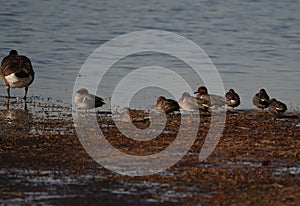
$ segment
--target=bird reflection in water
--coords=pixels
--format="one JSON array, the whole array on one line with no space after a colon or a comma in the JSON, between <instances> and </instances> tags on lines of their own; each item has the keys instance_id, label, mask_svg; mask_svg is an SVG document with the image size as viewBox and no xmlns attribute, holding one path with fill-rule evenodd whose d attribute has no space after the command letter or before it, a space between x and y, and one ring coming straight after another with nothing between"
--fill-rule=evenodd
<instances>
[{"instance_id":1,"label":"bird reflection in water","mask_svg":"<svg viewBox=\"0 0 300 206\"><path fill-rule=\"evenodd\" d=\"M3 122L5 126L3 127L1 132L1 136L12 136L16 137L19 136L23 136L26 134L30 133L31 125L32 115L28 110L26 101L24 101L23 109L19 108L12 108L12 105L16 104L19 102L17 98L14 102L8 99L5 102L5 110L2 111L1 116L1 122Z\"/></svg>"}]
</instances>

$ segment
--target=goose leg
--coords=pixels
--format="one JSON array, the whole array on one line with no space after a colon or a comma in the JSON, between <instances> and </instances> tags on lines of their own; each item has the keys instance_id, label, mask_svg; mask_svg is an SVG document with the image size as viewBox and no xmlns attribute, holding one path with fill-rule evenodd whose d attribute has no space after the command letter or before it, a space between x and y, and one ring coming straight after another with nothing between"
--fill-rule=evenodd
<instances>
[{"instance_id":1,"label":"goose leg","mask_svg":"<svg viewBox=\"0 0 300 206\"><path fill-rule=\"evenodd\" d=\"M10 87L7 87L8 100L10 97Z\"/></svg>"},{"instance_id":2,"label":"goose leg","mask_svg":"<svg viewBox=\"0 0 300 206\"><path fill-rule=\"evenodd\" d=\"M27 87L26 85L25 90L24 100L26 100L28 89L28 85Z\"/></svg>"},{"instance_id":3,"label":"goose leg","mask_svg":"<svg viewBox=\"0 0 300 206\"><path fill-rule=\"evenodd\" d=\"M27 105L26 99L24 102L24 110L28 110Z\"/></svg>"}]
</instances>

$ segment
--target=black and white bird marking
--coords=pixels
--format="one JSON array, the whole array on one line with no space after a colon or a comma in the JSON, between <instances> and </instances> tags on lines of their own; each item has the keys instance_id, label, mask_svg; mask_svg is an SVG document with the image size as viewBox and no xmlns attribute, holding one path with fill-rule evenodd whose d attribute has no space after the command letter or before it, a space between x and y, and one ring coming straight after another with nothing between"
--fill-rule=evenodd
<instances>
[{"instance_id":1,"label":"black and white bird marking","mask_svg":"<svg viewBox=\"0 0 300 206\"><path fill-rule=\"evenodd\" d=\"M80 88L76 93L74 97L74 101L75 105L78 109L90 109L100 107L105 104L103 99L100 97L90 94L89 93L87 89L83 88Z\"/></svg>"},{"instance_id":2,"label":"black and white bird marking","mask_svg":"<svg viewBox=\"0 0 300 206\"><path fill-rule=\"evenodd\" d=\"M15 50L11 50L8 56L7 56L2 60L0 70L0 77L4 85L6 86L7 90L8 98L10 98L10 88L21 88L25 87L25 92L24 99L26 99L27 94L29 85L34 81L34 70L33 70L31 62L28 57L20 55L17 54L19 53Z\"/></svg>"},{"instance_id":3,"label":"black and white bird marking","mask_svg":"<svg viewBox=\"0 0 300 206\"><path fill-rule=\"evenodd\" d=\"M239 106L241 102L240 99L239 95L232 89L230 89L225 95L225 101L227 105L228 106L233 108Z\"/></svg>"},{"instance_id":4,"label":"black and white bird marking","mask_svg":"<svg viewBox=\"0 0 300 206\"><path fill-rule=\"evenodd\" d=\"M269 100L270 100L268 95L266 91L264 90L266 89L260 89L260 91L256 94L255 95L252 100L253 104L258 108L262 109L262 111L266 108L270 107L269 106Z\"/></svg>"}]
</instances>

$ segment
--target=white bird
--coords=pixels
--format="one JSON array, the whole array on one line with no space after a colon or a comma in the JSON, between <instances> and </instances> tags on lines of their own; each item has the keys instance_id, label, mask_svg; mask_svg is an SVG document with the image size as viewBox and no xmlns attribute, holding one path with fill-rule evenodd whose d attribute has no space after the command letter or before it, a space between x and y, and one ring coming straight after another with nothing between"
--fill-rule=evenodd
<instances>
[{"instance_id":1,"label":"white bird","mask_svg":"<svg viewBox=\"0 0 300 206\"><path fill-rule=\"evenodd\" d=\"M103 99L100 97L90 94L89 93L87 89L83 88L80 88L76 93L74 99L75 106L79 109L90 109L100 107L105 104Z\"/></svg>"},{"instance_id":2,"label":"white bird","mask_svg":"<svg viewBox=\"0 0 300 206\"><path fill-rule=\"evenodd\" d=\"M184 92L178 102L179 106L184 110L190 112L195 112L199 111L199 106L197 102L196 98L192 97L188 92Z\"/></svg>"}]
</instances>

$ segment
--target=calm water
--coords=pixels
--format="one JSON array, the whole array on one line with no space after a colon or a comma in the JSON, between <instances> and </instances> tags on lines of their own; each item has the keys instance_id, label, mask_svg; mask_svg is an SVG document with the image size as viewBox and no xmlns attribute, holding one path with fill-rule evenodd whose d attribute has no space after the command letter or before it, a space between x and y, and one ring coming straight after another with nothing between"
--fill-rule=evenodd
<instances>
[{"instance_id":1,"label":"calm water","mask_svg":"<svg viewBox=\"0 0 300 206\"><path fill-rule=\"evenodd\" d=\"M0 43L1 47L0 54L1 59L7 55L10 49L15 48L21 53L30 57L36 72L36 79L29 91L29 95L54 98L71 102L74 82L82 65L90 54L105 42L122 34L148 29L164 30L179 34L195 42L209 55L220 73L225 89L234 88L240 93L243 108L252 108L251 100L254 93L262 87L266 88L270 95L286 102L290 109L299 109L300 91L299 77L300 73L300 1L273 1L269 0L243 1L201 1L197 0L189 1L147 1L142 3L136 0L120 2L116 0L106 1L91 0L85 1L38 1L34 2L18 0L13 2L7 1L1 3L0 14ZM193 74L183 69L185 65L173 58L157 54L145 54L126 58L114 66L115 71L107 74L107 79L97 93L109 101L112 92L115 84L110 84L111 80L120 80L124 75L141 66L166 66L183 75L195 90L201 84L201 80L195 79ZM146 89L139 92L136 99L145 99L149 98L149 102L154 101L161 91L151 92ZM24 90L14 89L12 95L23 95ZM5 89L1 84L0 95L5 95ZM135 81L143 81L142 78Z\"/></svg>"}]
</instances>

